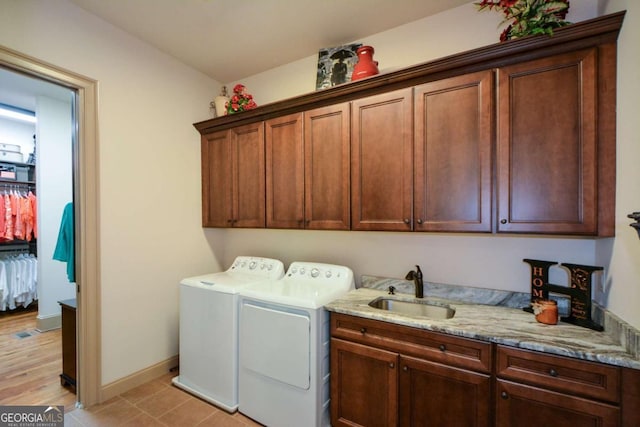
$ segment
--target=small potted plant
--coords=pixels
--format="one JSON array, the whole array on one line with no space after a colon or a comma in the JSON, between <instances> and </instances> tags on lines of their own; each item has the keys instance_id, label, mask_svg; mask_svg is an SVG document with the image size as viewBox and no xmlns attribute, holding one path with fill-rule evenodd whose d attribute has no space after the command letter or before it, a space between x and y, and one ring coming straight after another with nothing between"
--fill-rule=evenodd
<instances>
[{"instance_id":1,"label":"small potted plant","mask_svg":"<svg viewBox=\"0 0 640 427\"><path fill-rule=\"evenodd\" d=\"M231 114L243 111L254 109L257 107L252 95L244 92L246 89L244 85L240 84L236 84L233 89L233 94L230 98L226 105L227 109L227 114Z\"/></svg>"},{"instance_id":2,"label":"small potted plant","mask_svg":"<svg viewBox=\"0 0 640 427\"><path fill-rule=\"evenodd\" d=\"M504 14L504 19L500 25L508 23L508 25L500 36L500 41L505 41L516 38L532 35L537 35L541 34L552 35L554 29L570 24L571 23L564 20L568 11L569 5L569 0L484 0L475 3L479 11L490 10L494 10Z\"/></svg>"}]
</instances>

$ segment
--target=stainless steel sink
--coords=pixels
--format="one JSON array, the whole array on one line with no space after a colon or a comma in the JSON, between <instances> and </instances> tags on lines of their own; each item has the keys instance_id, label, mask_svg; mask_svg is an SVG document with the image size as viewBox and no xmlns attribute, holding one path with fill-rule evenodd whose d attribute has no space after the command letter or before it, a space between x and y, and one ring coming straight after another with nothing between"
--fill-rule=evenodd
<instances>
[{"instance_id":1,"label":"stainless steel sink","mask_svg":"<svg viewBox=\"0 0 640 427\"><path fill-rule=\"evenodd\" d=\"M445 305L439 305L427 302L417 301L413 302L409 301L404 301L388 298L380 297L370 302L368 305L373 308L404 314L421 316L436 319L449 319L455 316L455 310L449 306Z\"/></svg>"}]
</instances>

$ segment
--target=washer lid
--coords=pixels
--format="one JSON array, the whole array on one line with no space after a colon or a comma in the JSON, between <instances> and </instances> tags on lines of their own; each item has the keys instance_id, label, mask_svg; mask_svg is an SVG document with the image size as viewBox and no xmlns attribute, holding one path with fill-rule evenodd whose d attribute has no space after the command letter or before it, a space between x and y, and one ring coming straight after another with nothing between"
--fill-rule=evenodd
<instances>
[{"instance_id":1,"label":"washer lid","mask_svg":"<svg viewBox=\"0 0 640 427\"><path fill-rule=\"evenodd\" d=\"M237 294L241 288L247 285L260 282L271 279L278 279L284 276L284 267L281 261L267 258L238 256L227 271L186 278L180 282L184 285L205 288L214 291L233 294Z\"/></svg>"},{"instance_id":2,"label":"washer lid","mask_svg":"<svg viewBox=\"0 0 640 427\"><path fill-rule=\"evenodd\" d=\"M279 280L271 280L245 286L240 291L241 295L259 300L289 305L296 307L316 309L321 307L344 295L355 288L352 271L348 267L336 265L307 262L293 262L284 277Z\"/></svg>"}]
</instances>

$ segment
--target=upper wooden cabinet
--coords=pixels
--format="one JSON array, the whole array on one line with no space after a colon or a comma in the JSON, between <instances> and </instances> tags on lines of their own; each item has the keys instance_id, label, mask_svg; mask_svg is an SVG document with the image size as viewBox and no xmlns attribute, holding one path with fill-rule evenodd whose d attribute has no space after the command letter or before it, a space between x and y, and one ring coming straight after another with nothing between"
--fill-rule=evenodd
<instances>
[{"instance_id":1,"label":"upper wooden cabinet","mask_svg":"<svg viewBox=\"0 0 640 427\"><path fill-rule=\"evenodd\" d=\"M267 227L355 230L529 233L596 236L613 236L615 223L616 109L616 41L625 13L621 12L557 29L552 37L534 36L499 43L426 63L266 105L252 110L194 124L203 136L203 225L208 226L263 226L259 204L266 213ZM257 165L259 129L264 129L266 165ZM261 195L251 191L265 185L256 174L265 173L266 185ZM230 165L219 163L230 156ZM237 150L248 149L246 158Z\"/></svg>"},{"instance_id":2,"label":"upper wooden cabinet","mask_svg":"<svg viewBox=\"0 0 640 427\"><path fill-rule=\"evenodd\" d=\"M427 83L416 87L414 91L415 115L415 155L414 226L417 231L468 231L491 232L492 139L494 118L493 97L493 73L488 70Z\"/></svg>"},{"instance_id":3,"label":"upper wooden cabinet","mask_svg":"<svg viewBox=\"0 0 640 427\"><path fill-rule=\"evenodd\" d=\"M304 181L305 195L305 228L314 229L350 230L350 106L348 102L316 109L304 112L305 177Z\"/></svg>"},{"instance_id":4,"label":"upper wooden cabinet","mask_svg":"<svg viewBox=\"0 0 640 427\"><path fill-rule=\"evenodd\" d=\"M267 227L278 228L304 228L304 163L303 126L302 113L297 113L265 121L266 149L266 221Z\"/></svg>"},{"instance_id":5,"label":"upper wooden cabinet","mask_svg":"<svg viewBox=\"0 0 640 427\"><path fill-rule=\"evenodd\" d=\"M350 187L349 166L349 104L345 103L272 119L265 122L266 154L266 179L267 227L276 228L323 229L346 230L350 229L349 204Z\"/></svg>"},{"instance_id":6,"label":"upper wooden cabinet","mask_svg":"<svg viewBox=\"0 0 640 427\"><path fill-rule=\"evenodd\" d=\"M593 48L513 65L498 69L498 196L498 231L576 234L598 234L598 178L597 121L598 117L597 98L597 49Z\"/></svg>"},{"instance_id":7,"label":"upper wooden cabinet","mask_svg":"<svg viewBox=\"0 0 640 427\"><path fill-rule=\"evenodd\" d=\"M412 100L412 92L410 88L352 101L351 153L352 193L352 230L393 230L402 231L411 230L412 224L413 159Z\"/></svg>"},{"instance_id":8,"label":"upper wooden cabinet","mask_svg":"<svg viewBox=\"0 0 640 427\"><path fill-rule=\"evenodd\" d=\"M203 183L202 187L203 225L209 227L264 227L265 223L264 126L260 122L202 136L201 149Z\"/></svg>"}]
</instances>

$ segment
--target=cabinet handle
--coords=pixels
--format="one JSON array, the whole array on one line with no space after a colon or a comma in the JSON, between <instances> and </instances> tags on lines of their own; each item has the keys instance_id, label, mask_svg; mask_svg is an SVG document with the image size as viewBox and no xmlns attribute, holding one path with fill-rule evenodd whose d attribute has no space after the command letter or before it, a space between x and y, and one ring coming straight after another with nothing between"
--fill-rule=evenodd
<instances>
[{"instance_id":1,"label":"cabinet handle","mask_svg":"<svg viewBox=\"0 0 640 427\"><path fill-rule=\"evenodd\" d=\"M439 349L443 352L447 351L446 350L446 346L444 344L440 344L439 347Z\"/></svg>"},{"instance_id":2,"label":"cabinet handle","mask_svg":"<svg viewBox=\"0 0 640 427\"><path fill-rule=\"evenodd\" d=\"M403 218L403 222L406 224L410 224L410 220L409 218L405 218L404 220Z\"/></svg>"},{"instance_id":3,"label":"cabinet handle","mask_svg":"<svg viewBox=\"0 0 640 427\"><path fill-rule=\"evenodd\" d=\"M558 376L558 372L555 369L551 368L549 372L549 373L552 377L556 377Z\"/></svg>"},{"instance_id":4,"label":"cabinet handle","mask_svg":"<svg viewBox=\"0 0 640 427\"><path fill-rule=\"evenodd\" d=\"M395 365L392 361L390 364L389 362L389 366L391 369L395 368Z\"/></svg>"},{"instance_id":5,"label":"cabinet handle","mask_svg":"<svg viewBox=\"0 0 640 427\"><path fill-rule=\"evenodd\" d=\"M403 371L408 372L408 370L409 370L407 366L406 365L403 367Z\"/></svg>"},{"instance_id":6,"label":"cabinet handle","mask_svg":"<svg viewBox=\"0 0 640 427\"><path fill-rule=\"evenodd\" d=\"M421 219L417 219L417 223L420 225L423 224L423 220Z\"/></svg>"},{"instance_id":7,"label":"cabinet handle","mask_svg":"<svg viewBox=\"0 0 640 427\"><path fill-rule=\"evenodd\" d=\"M502 224L507 224L507 220L505 219L501 219L500 222Z\"/></svg>"},{"instance_id":8,"label":"cabinet handle","mask_svg":"<svg viewBox=\"0 0 640 427\"><path fill-rule=\"evenodd\" d=\"M508 400L508 395L506 391L502 391L501 396L501 398L506 400L507 398Z\"/></svg>"},{"instance_id":9,"label":"cabinet handle","mask_svg":"<svg viewBox=\"0 0 640 427\"><path fill-rule=\"evenodd\" d=\"M360 329L360 333L363 334L367 333L366 332L366 327L365 329L364 327Z\"/></svg>"}]
</instances>

